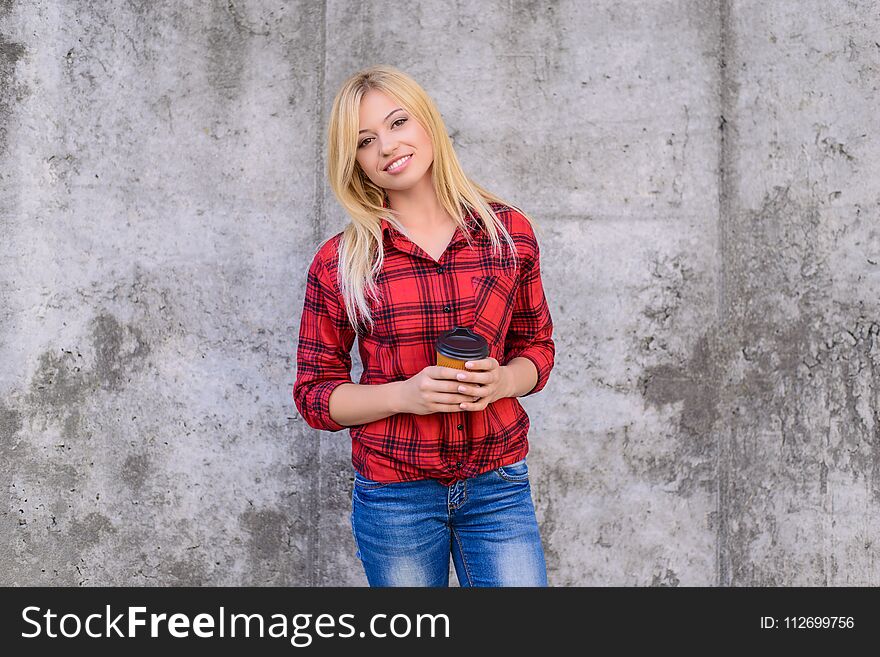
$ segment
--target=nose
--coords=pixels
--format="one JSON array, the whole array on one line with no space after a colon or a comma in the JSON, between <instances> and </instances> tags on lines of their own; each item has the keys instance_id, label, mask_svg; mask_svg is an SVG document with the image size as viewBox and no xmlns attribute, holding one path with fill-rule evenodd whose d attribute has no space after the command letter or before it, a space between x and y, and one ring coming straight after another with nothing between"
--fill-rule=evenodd
<instances>
[{"instance_id":1,"label":"nose","mask_svg":"<svg viewBox=\"0 0 880 657\"><path fill-rule=\"evenodd\" d=\"M380 145L380 151L384 156L388 156L396 152L398 147L398 143L394 136L395 135L387 135L387 139L385 136L378 136L377 138Z\"/></svg>"}]
</instances>

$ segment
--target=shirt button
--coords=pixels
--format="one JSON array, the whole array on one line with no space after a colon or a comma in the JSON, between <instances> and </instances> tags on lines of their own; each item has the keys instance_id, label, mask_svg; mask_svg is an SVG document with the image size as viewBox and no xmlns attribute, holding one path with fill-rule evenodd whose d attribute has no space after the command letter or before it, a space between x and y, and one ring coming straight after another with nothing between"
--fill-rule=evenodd
<instances>
[{"instance_id":1,"label":"shirt button","mask_svg":"<svg viewBox=\"0 0 880 657\"><path fill-rule=\"evenodd\" d=\"M463 424L458 424L457 427L460 430L464 429L463 428Z\"/></svg>"},{"instance_id":2,"label":"shirt button","mask_svg":"<svg viewBox=\"0 0 880 657\"><path fill-rule=\"evenodd\" d=\"M461 462L457 462L455 465L455 467L460 469L461 468L463 464Z\"/></svg>"},{"instance_id":3,"label":"shirt button","mask_svg":"<svg viewBox=\"0 0 880 657\"><path fill-rule=\"evenodd\" d=\"M451 308L448 306L444 306L443 311L447 313L451 311Z\"/></svg>"},{"instance_id":4,"label":"shirt button","mask_svg":"<svg viewBox=\"0 0 880 657\"><path fill-rule=\"evenodd\" d=\"M438 269L438 273L443 273L445 269L443 266L440 266Z\"/></svg>"}]
</instances>

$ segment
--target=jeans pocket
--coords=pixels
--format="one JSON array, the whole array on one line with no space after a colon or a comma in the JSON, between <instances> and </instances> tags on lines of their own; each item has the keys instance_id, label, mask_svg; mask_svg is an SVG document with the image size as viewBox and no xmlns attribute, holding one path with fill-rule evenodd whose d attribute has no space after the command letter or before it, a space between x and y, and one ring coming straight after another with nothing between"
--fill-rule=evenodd
<instances>
[{"instance_id":1,"label":"jeans pocket","mask_svg":"<svg viewBox=\"0 0 880 657\"><path fill-rule=\"evenodd\" d=\"M504 480L514 482L521 482L528 481L529 473L528 466L525 458L512 464L501 466L494 471Z\"/></svg>"},{"instance_id":2,"label":"jeans pocket","mask_svg":"<svg viewBox=\"0 0 880 657\"><path fill-rule=\"evenodd\" d=\"M357 488L363 490L373 490L385 487L394 482L380 482L369 479L360 474L356 469L354 472L354 483Z\"/></svg>"}]
</instances>

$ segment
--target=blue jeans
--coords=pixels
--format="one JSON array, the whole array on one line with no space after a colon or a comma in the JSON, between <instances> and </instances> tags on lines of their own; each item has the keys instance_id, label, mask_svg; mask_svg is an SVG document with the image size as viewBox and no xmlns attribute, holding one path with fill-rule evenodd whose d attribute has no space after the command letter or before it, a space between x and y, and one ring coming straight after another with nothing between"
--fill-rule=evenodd
<instances>
[{"instance_id":1,"label":"blue jeans","mask_svg":"<svg viewBox=\"0 0 880 657\"><path fill-rule=\"evenodd\" d=\"M358 556L362 563L370 586L448 587L450 551L460 586L547 586L545 559L531 494L527 462L523 460L458 482L448 487L433 479L388 483L372 481L355 471L352 501L351 523Z\"/></svg>"}]
</instances>

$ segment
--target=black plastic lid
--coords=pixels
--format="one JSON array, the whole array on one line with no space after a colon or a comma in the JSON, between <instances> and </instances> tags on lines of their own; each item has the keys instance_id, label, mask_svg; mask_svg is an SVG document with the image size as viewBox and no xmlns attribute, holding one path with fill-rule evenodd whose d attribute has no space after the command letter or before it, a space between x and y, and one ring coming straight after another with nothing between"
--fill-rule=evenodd
<instances>
[{"instance_id":1,"label":"black plastic lid","mask_svg":"<svg viewBox=\"0 0 880 657\"><path fill-rule=\"evenodd\" d=\"M485 358L489 355L489 347L487 341L481 336L473 332L469 328L457 326L450 331L444 333L436 340L436 348L437 352L449 358L460 360L475 360Z\"/></svg>"}]
</instances>

